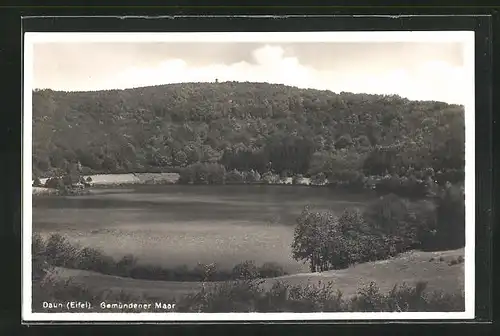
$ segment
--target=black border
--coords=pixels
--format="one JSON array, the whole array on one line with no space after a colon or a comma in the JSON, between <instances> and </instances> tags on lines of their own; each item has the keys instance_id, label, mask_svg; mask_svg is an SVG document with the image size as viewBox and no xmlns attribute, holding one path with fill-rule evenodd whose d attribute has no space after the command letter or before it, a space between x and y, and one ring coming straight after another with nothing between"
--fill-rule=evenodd
<instances>
[{"instance_id":1,"label":"black border","mask_svg":"<svg viewBox=\"0 0 500 336\"><path fill-rule=\"evenodd\" d=\"M201 31L237 31L352 30L476 30L476 50L475 54L476 86L476 172L479 179L476 185L476 294L476 316L481 317L474 322L486 322L492 319L491 303L492 276L492 262L491 235L493 211L492 148L492 109L491 62L492 18L488 16L414 16L340 17L282 17L253 18L237 17L212 18L204 17L172 17L161 19L153 17L145 18L126 18L122 17L99 18L84 17L74 18L63 17L55 18L32 18L22 20L23 31ZM21 114L12 113L8 115L6 133L9 139L1 144L13 143L11 147L6 149L10 162L17 162L15 167L9 166L8 194L6 209L14 209L12 221L8 217L6 222L14 224L8 229L8 233L17 239L7 241L7 251L20 250L21 193L19 188L21 155L20 144L21 126L19 122ZM20 111L21 97L19 89L22 83L19 73L22 63L18 63L23 55L19 48L7 54L7 68L13 76L9 80L11 84L6 97L16 97L17 101L13 101L13 111ZM111 8L100 10L72 10L68 8L60 8L52 11L51 15L71 14L76 15L107 14L132 15L130 11ZM20 10L21 16L48 14L46 10ZM21 29L18 35L14 34L7 42L16 47L20 47ZM141 15L158 15L158 9L150 9L134 13ZM305 324L345 323L345 321L312 321ZM3 319L10 317L19 319L20 308L15 314L1 314ZM20 294L20 281L12 287L12 294ZM426 323L426 321L408 320L390 323ZM20 306L0 300L7 309ZM12 273L20 275L20 267L11 267ZM348 328L353 328L357 324L365 321L353 321ZM366 321L370 324L386 323L388 321ZM173 14L187 14L193 10L185 10ZM274 324L290 324L294 322L270 322ZM191 322L183 322L178 324L198 324ZM436 9L429 9L436 15ZM242 323L231 321L230 324ZM427 321L434 324L438 321ZM225 323L217 321L213 324ZM6 20L11 23L16 20Z\"/></svg>"}]
</instances>

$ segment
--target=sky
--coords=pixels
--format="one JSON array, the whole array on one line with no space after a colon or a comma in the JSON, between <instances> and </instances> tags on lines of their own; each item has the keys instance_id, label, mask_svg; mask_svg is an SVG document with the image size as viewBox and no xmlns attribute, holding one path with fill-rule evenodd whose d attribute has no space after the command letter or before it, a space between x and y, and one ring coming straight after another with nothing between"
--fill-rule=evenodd
<instances>
[{"instance_id":1,"label":"sky","mask_svg":"<svg viewBox=\"0 0 500 336\"><path fill-rule=\"evenodd\" d=\"M468 86L464 61L464 45L459 42L440 42L323 42L274 43L232 42L197 43L193 42L153 42L149 43L125 42L36 42L33 48L33 88L72 91L85 91L105 89L117 89L185 82L241 81L278 83L300 87L341 92L384 94L396 94L412 100L434 100L463 105Z\"/></svg>"}]
</instances>

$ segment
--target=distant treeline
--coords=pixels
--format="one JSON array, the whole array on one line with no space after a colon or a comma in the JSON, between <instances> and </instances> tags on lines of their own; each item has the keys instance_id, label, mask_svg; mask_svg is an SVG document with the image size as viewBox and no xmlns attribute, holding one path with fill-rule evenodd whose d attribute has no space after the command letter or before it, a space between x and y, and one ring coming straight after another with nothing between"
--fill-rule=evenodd
<instances>
[{"instance_id":1,"label":"distant treeline","mask_svg":"<svg viewBox=\"0 0 500 336\"><path fill-rule=\"evenodd\" d=\"M425 198L434 197L450 180L462 182L458 184L463 185L464 175L450 170L447 174L435 173L431 167L421 172L414 172L409 177L395 173L382 176L366 176L362 173L355 171L345 171L341 174L337 174L329 179L321 172L306 179L302 174L291 175L284 173L280 175L269 171L261 175L258 171L253 170L247 171L241 171L234 169L228 172L223 165L215 163L197 163L180 170L178 183L183 184L289 184L297 185L304 184L316 186L328 186L332 188L354 191L361 191L366 190L375 191L380 194L395 194L410 198Z\"/></svg>"},{"instance_id":2,"label":"distant treeline","mask_svg":"<svg viewBox=\"0 0 500 336\"><path fill-rule=\"evenodd\" d=\"M424 181L429 178L440 183L463 183L465 134L463 107L439 102L410 101L401 97L308 90L272 84L227 82L223 83L188 83L131 89L90 92L62 92L42 90L33 92L33 169L36 176L59 176L65 174L71 166L80 162L84 176L95 173L152 172L180 172L198 165L222 165L227 173L227 180L240 178L234 171L294 177L300 175L320 180L324 178L331 183L357 185L374 176L390 176L401 181ZM220 177L213 177L211 182L220 181Z\"/></svg>"}]
</instances>

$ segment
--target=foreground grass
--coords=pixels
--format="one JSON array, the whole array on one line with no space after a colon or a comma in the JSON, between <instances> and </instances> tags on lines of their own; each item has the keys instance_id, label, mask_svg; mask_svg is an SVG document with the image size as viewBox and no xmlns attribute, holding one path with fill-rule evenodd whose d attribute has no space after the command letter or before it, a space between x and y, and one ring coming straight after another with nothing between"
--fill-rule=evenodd
<instances>
[{"instance_id":1,"label":"foreground grass","mask_svg":"<svg viewBox=\"0 0 500 336\"><path fill-rule=\"evenodd\" d=\"M116 291L110 290L92 290L84 285L74 283L70 280L53 279L49 274L44 280L33 283L33 312L67 312L66 303L72 301L85 301L91 304L91 308L72 309L71 312L190 312L207 313L230 312L418 312L438 312L463 311L465 302L463 292L428 291L426 282L418 282L411 286L404 284L395 286L388 292L381 292L378 286L373 282L366 286L359 288L355 295L347 297L330 282L325 284L309 285L291 285L278 280L269 290L261 287L263 280L244 280L223 282L207 287L203 287L198 291L180 298L164 297L155 297L144 295L135 295L123 290ZM131 309L121 304L152 304L148 309ZM114 308L103 309L101 303L117 304ZM165 303L170 305L169 309L157 307L155 303ZM61 307L50 309L44 308L48 303L56 307L61 303Z\"/></svg>"},{"instance_id":2,"label":"foreground grass","mask_svg":"<svg viewBox=\"0 0 500 336\"><path fill-rule=\"evenodd\" d=\"M463 249L451 251L437 252L407 252L389 260L364 263L342 270L289 275L266 279L250 279L210 282L151 281L102 274L96 272L55 267L46 262L43 254L34 254L33 266L36 276L33 282L33 311L38 312L66 312L65 303L72 301L85 301L91 303L91 309L72 309L71 312L264 312L344 312L463 311L465 303L463 289ZM121 306L103 310L99 305L103 302L112 304L151 303L151 307L146 310L127 309ZM155 307L155 303L175 304L174 308L167 309ZM60 304L64 306L53 309L44 308L44 303Z\"/></svg>"},{"instance_id":3,"label":"foreground grass","mask_svg":"<svg viewBox=\"0 0 500 336\"><path fill-rule=\"evenodd\" d=\"M452 262L463 258L463 249L449 251L435 252L427 252L415 251L402 254L389 260L363 263L343 270L335 270L318 273L300 273L265 279L260 287L270 290L278 280L292 286L315 286L330 282L346 296L356 295L359 287L364 286L374 280L383 292L388 292L397 284L407 283L411 284L418 280L427 282L427 289L431 291L445 289L454 292L461 292L464 287L464 264ZM61 280L83 285L94 291L100 291L111 290L118 291L122 289L134 295L141 296L182 298L186 295L198 292L204 285L209 287L211 283L174 281L152 281L107 275L90 271L62 268L55 268L54 276Z\"/></svg>"}]
</instances>

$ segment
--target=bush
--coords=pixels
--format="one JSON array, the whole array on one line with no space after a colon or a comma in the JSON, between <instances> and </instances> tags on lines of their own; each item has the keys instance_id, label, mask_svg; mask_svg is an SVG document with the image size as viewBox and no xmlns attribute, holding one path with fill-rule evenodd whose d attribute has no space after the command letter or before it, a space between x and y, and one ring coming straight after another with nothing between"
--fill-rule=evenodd
<instances>
[{"instance_id":1,"label":"bush","mask_svg":"<svg viewBox=\"0 0 500 336\"><path fill-rule=\"evenodd\" d=\"M191 270L185 265L178 266L172 269L146 264L138 264L137 258L130 254L124 256L118 261L96 249L88 247L80 248L69 243L66 238L58 234L51 235L46 241L36 233L33 237L33 257L37 258L35 263L46 268L50 265L99 272L105 274L148 280L179 281L192 281L196 282L207 281L225 281L245 278L252 279L261 277L266 278L280 276L286 274L279 264L270 262L257 267L253 261L248 261L238 264L231 270L218 269L216 264L199 264ZM43 269L34 272L37 278L43 275Z\"/></svg>"},{"instance_id":2,"label":"bush","mask_svg":"<svg viewBox=\"0 0 500 336\"><path fill-rule=\"evenodd\" d=\"M35 281L43 279L51 270L52 268L47 261L46 254L46 246L45 242L42 237L38 234L34 234L32 242L32 280Z\"/></svg>"},{"instance_id":3,"label":"bush","mask_svg":"<svg viewBox=\"0 0 500 336\"><path fill-rule=\"evenodd\" d=\"M261 176L258 171L256 171L252 169L244 174L244 178L245 182L250 183L255 183L260 182L261 178Z\"/></svg>"},{"instance_id":4,"label":"bush","mask_svg":"<svg viewBox=\"0 0 500 336\"><path fill-rule=\"evenodd\" d=\"M312 176L311 181L312 184L317 185L323 185L327 183L326 175L325 174L321 172L321 173L316 174Z\"/></svg>"},{"instance_id":5,"label":"bush","mask_svg":"<svg viewBox=\"0 0 500 336\"><path fill-rule=\"evenodd\" d=\"M330 187L341 188L356 191L360 191L365 189L367 178L360 172L353 170L340 170L342 171L333 172L328 175L328 179Z\"/></svg>"},{"instance_id":6,"label":"bush","mask_svg":"<svg viewBox=\"0 0 500 336\"><path fill-rule=\"evenodd\" d=\"M49 263L55 266L68 267L74 266L77 259L77 253L78 249L70 243L64 237L59 234L52 234L48 239L45 246L45 250L44 255L48 263Z\"/></svg>"},{"instance_id":7,"label":"bush","mask_svg":"<svg viewBox=\"0 0 500 336\"><path fill-rule=\"evenodd\" d=\"M179 174L179 178L178 183L183 184L225 184L226 172L225 167L222 165L214 163L195 163L181 170Z\"/></svg>"},{"instance_id":8,"label":"bush","mask_svg":"<svg viewBox=\"0 0 500 336\"><path fill-rule=\"evenodd\" d=\"M186 296L177 302L178 312L204 312L208 313L225 312L362 312L414 312L463 311L465 302L463 293L426 292L426 284L418 281L415 286L402 285L396 286L388 293L381 293L375 282L360 288L357 295L345 298L339 290L335 290L332 283L309 285L291 285L278 281L268 290L263 289L260 282L246 280L227 282L203 288L200 292Z\"/></svg>"},{"instance_id":9,"label":"bush","mask_svg":"<svg viewBox=\"0 0 500 336\"><path fill-rule=\"evenodd\" d=\"M273 262L266 262L258 269L259 277L262 278L269 278L282 276L287 274L284 270L282 266L277 263Z\"/></svg>"},{"instance_id":10,"label":"bush","mask_svg":"<svg viewBox=\"0 0 500 336\"><path fill-rule=\"evenodd\" d=\"M276 184L280 182L280 176L277 174L276 174L269 171L262 175L262 181L267 184Z\"/></svg>"},{"instance_id":11,"label":"bush","mask_svg":"<svg viewBox=\"0 0 500 336\"><path fill-rule=\"evenodd\" d=\"M61 178L54 177L47 179L47 181L45 183L45 187L48 188L56 189L61 190L65 188L65 185Z\"/></svg>"},{"instance_id":12,"label":"bush","mask_svg":"<svg viewBox=\"0 0 500 336\"><path fill-rule=\"evenodd\" d=\"M400 286L395 286L389 293L381 293L377 285L373 282L366 286L359 288L358 293L351 297L344 297L340 291L334 289L332 281L326 284L320 283L312 285L292 285L277 281L267 290L263 288L261 280L251 280L229 281L204 286L198 291L178 299L168 298L147 297L143 295L135 295L125 291L101 290L93 290L71 280L61 280L49 275L44 278L33 282L32 306L34 311L41 311L42 302L52 302L87 301L91 303L95 311L99 311L99 303L103 301L112 302L163 302L176 303L173 311L182 312L225 313L232 312L415 312L441 312L464 311L465 301L464 292L448 293L441 291L427 292L425 283L417 282L415 286L409 286L404 283Z\"/></svg>"},{"instance_id":13,"label":"bush","mask_svg":"<svg viewBox=\"0 0 500 336\"><path fill-rule=\"evenodd\" d=\"M389 194L372 203L365 211L364 216L367 221L370 228L376 233L382 236L389 245L388 247L391 251L390 255L394 255L401 252L405 251L418 245L417 237L419 233L415 222L416 218L412 214L409 202L393 194Z\"/></svg>"},{"instance_id":14,"label":"bush","mask_svg":"<svg viewBox=\"0 0 500 336\"><path fill-rule=\"evenodd\" d=\"M245 174L235 169L233 169L233 170L226 174L226 183L232 183L237 184L244 183L245 181Z\"/></svg>"},{"instance_id":15,"label":"bush","mask_svg":"<svg viewBox=\"0 0 500 336\"><path fill-rule=\"evenodd\" d=\"M232 271L232 275L234 279L242 280L251 279L255 279L259 277L259 271L257 267L253 261L245 261L233 267Z\"/></svg>"},{"instance_id":16,"label":"bush","mask_svg":"<svg viewBox=\"0 0 500 336\"><path fill-rule=\"evenodd\" d=\"M188 295L178 302L176 307L179 312L196 312L211 313L234 312L256 312L256 301L261 297L262 289L258 287L262 283L245 279L244 281L229 281L216 284L214 286L204 287L197 293Z\"/></svg>"},{"instance_id":17,"label":"bush","mask_svg":"<svg viewBox=\"0 0 500 336\"><path fill-rule=\"evenodd\" d=\"M133 255L129 254L124 256L116 263L116 268L118 273L122 276L126 276L127 277L131 276L131 273L133 269L137 266L137 260Z\"/></svg>"}]
</instances>

